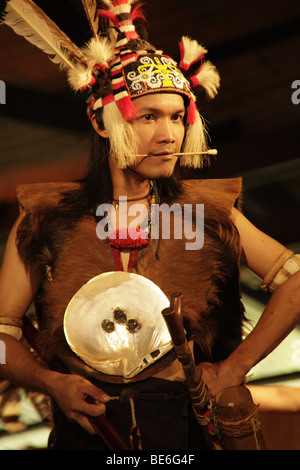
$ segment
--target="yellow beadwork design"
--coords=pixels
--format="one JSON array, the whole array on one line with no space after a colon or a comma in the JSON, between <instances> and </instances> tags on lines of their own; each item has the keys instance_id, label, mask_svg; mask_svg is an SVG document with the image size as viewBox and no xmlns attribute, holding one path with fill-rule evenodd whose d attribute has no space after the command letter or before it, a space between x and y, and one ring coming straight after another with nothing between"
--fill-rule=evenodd
<instances>
[{"instance_id":1,"label":"yellow beadwork design","mask_svg":"<svg viewBox=\"0 0 300 470\"><path fill-rule=\"evenodd\" d=\"M155 60L156 65L152 63L140 65L137 70L140 75L141 75L141 79L149 80L151 78L151 74L162 74L162 88L171 87L175 87L174 83L169 77L170 74L177 74L179 73L178 69L170 64L163 64L158 57L154 57L154 62ZM150 72L149 74L146 72Z\"/></svg>"},{"instance_id":2,"label":"yellow beadwork design","mask_svg":"<svg viewBox=\"0 0 300 470\"><path fill-rule=\"evenodd\" d=\"M125 67L125 80L130 96L139 95L150 91L157 92L168 89L179 90L184 93L188 94L190 93L189 84L174 62L170 58L153 54L152 56L149 55L141 56L139 60Z\"/></svg>"}]
</instances>

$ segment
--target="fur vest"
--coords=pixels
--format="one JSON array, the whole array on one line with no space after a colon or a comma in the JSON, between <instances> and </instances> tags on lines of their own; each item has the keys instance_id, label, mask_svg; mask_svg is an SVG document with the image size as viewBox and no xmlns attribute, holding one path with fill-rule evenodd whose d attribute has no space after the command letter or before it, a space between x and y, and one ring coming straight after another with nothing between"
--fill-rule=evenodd
<instances>
[{"instance_id":1,"label":"fur vest","mask_svg":"<svg viewBox=\"0 0 300 470\"><path fill-rule=\"evenodd\" d=\"M218 361L224 359L235 349L242 339L242 326L244 311L240 300L239 279L240 246L238 233L230 218L230 214L233 206L239 207L242 179L190 180L182 182L182 195L174 202L181 205L188 204L204 204L204 244L200 250L185 250L187 239L161 239L159 243L159 261L155 255L159 241L149 239L147 246L138 250L134 265L131 271L146 277L158 285L167 296L176 291L183 292L183 314L189 337L194 340L197 346L196 357L199 361ZM63 331L63 316L69 302L78 289L91 278L105 272L116 270L113 253L109 241L99 239L96 234L97 221L91 216L82 216L72 228L61 233L59 229L61 213L60 199L63 192L78 188L78 183L48 183L44 184L21 185L17 189L17 194L20 205L27 213L19 229L18 248L22 258L28 250L33 252L32 263L41 265L45 271L44 279L37 295L35 303L40 331L39 336L43 356L48 362L56 353L87 375L97 375L83 364L71 351L66 342ZM51 243L60 247L54 258ZM45 244L45 231L48 235L53 242Z\"/></svg>"}]
</instances>

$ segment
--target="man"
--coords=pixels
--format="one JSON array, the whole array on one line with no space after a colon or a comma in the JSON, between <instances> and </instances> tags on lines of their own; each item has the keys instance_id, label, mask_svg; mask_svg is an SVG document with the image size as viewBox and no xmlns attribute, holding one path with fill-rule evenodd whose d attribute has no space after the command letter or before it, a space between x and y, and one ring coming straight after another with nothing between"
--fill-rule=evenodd
<instances>
[{"instance_id":1,"label":"man","mask_svg":"<svg viewBox=\"0 0 300 470\"><path fill-rule=\"evenodd\" d=\"M169 360L168 353L144 369L142 379L138 375L104 374L101 368L96 372L71 351L63 332L63 317L69 302L82 286L99 274L119 270L137 273L152 281L168 296L173 291L183 291L185 325L188 337L195 345L195 356L203 370L203 377L212 398L225 387L240 384L250 369L273 349L298 323L300 316L300 277L297 256L253 226L239 211L240 179L181 182L178 176L180 163L197 167L201 162L199 154L208 152L204 139L204 130L187 80L172 60L141 40L136 34L130 18L131 2L106 1L108 9L100 13L111 20L119 33L112 47L103 40L95 58L91 47L84 52L91 63L82 80L82 64L69 70L69 79L75 89L90 87L89 113L94 130L92 157L88 173L80 183L21 186L17 191L22 211L10 234L0 275L1 339L5 342L7 363L1 366L0 375L13 382L48 394L54 402L55 434L52 448L106 448L95 432L88 418L105 412L122 435L127 435L131 417L130 410L121 407L118 400L126 384L138 392L141 399L136 408L136 417L140 420L143 448L170 449L206 448L205 442L201 442L201 431L193 416L181 369L176 360ZM111 234L125 229L136 220L129 212L134 203L142 204L150 215L151 203L186 204L204 204L205 212L204 230L205 240L202 250L185 251L185 239L151 239L151 219L149 215L149 239L141 247L128 233L125 244L115 242ZM282 275L281 266L289 270L288 279L280 285L272 297L255 329L242 341L243 308L240 302L238 283L238 265L242 261L271 286ZM62 358L73 373L66 375L47 369L33 357L20 340L20 322L34 298L36 303L40 332L40 343L44 358L50 361L55 353ZM100 239L97 235L97 209L104 203L110 203L117 215L123 210L122 199L125 195L127 204L127 226L118 225L120 218L116 216L116 226L108 228L111 241ZM211 64L202 62L200 68L189 82L200 84L212 97L217 92L219 76ZM182 43L181 69L187 70L195 60L203 61L205 50L186 38ZM94 404L86 403L87 394L94 399ZM194 154L180 158L177 153ZM290 270L287 264L291 259L293 266ZM114 365L107 359L107 367Z\"/></svg>"}]
</instances>

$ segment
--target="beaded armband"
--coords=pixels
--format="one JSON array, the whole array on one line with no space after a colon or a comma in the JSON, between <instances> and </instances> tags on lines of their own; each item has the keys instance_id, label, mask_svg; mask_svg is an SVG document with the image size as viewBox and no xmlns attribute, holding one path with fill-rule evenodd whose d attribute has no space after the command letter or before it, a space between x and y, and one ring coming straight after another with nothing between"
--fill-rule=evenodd
<instances>
[{"instance_id":1,"label":"beaded armband","mask_svg":"<svg viewBox=\"0 0 300 470\"><path fill-rule=\"evenodd\" d=\"M300 271L300 254L294 254L294 252L290 250L285 250L279 257L269 272L265 277L261 286L261 289L265 292L273 293L282 284L288 279L293 276L296 272Z\"/></svg>"},{"instance_id":2,"label":"beaded armband","mask_svg":"<svg viewBox=\"0 0 300 470\"><path fill-rule=\"evenodd\" d=\"M18 318L10 317L0 316L0 333L4 333L15 338L15 339L20 340L22 336L23 332L22 333L23 323L22 319Z\"/></svg>"}]
</instances>

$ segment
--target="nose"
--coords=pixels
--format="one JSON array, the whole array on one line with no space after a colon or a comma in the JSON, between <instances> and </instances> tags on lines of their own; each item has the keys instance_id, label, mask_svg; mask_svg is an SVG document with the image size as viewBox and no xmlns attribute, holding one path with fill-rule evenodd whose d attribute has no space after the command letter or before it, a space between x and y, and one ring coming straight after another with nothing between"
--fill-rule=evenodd
<instances>
[{"instance_id":1,"label":"nose","mask_svg":"<svg viewBox=\"0 0 300 470\"><path fill-rule=\"evenodd\" d=\"M160 122L158 122L158 131L157 138L160 144L161 143L174 143L175 141L175 136L174 134L172 122L167 118L160 120Z\"/></svg>"}]
</instances>

